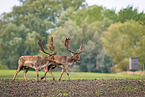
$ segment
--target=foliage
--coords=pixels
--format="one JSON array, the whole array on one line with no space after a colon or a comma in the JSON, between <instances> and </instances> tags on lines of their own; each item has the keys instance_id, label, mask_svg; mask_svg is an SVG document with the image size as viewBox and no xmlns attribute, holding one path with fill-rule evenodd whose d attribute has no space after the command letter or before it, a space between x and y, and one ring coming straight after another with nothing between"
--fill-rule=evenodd
<instances>
[{"instance_id":1,"label":"foliage","mask_svg":"<svg viewBox=\"0 0 145 97\"><path fill-rule=\"evenodd\" d=\"M76 11L71 8L70 8L64 13L62 13L59 19L58 24L60 26L57 30L53 31L50 35L54 37L56 49L57 53L63 55L68 55L68 54L64 46L64 41L66 37L67 37L71 38L70 47L73 51L75 51L80 47L80 43L83 38L84 40L83 48L85 50L81 56L80 70L82 71L97 72L110 72L109 70L110 68L113 64L110 57L108 56L105 50L102 46L100 40L101 36L102 38L103 33L106 29L112 22L112 21L106 18L103 18L103 16L101 12L103 11L103 8L99 6L92 6L87 9L86 8L78 10L79 11ZM84 10L84 13L79 13L80 11L80 10ZM83 14L83 16L84 17L80 18L82 15ZM95 15L90 15L93 14ZM97 17L99 18L96 18Z\"/></svg>"},{"instance_id":2,"label":"foliage","mask_svg":"<svg viewBox=\"0 0 145 97\"><path fill-rule=\"evenodd\" d=\"M118 19L117 17L118 21L119 21L123 23L127 21L125 20L134 20L138 21L140 17L139 16L138 11L137 13L138 10L137 9L133 9L132 5L131 8L129 5L127 8L120 10L118 14Z\"/></svg>"},{"instance_id":3,"label":"foliage","mask_svg":"<svg viewBox=\"0 0 145 97\"><path fill-rule=\"evenodd\" d=\"M17 61L20 56L25 55L33 55L38 54L39 50L39 46L37 45L38 37L40 36L44 36L47 38L44 40L44 44L46 44L47 40L48 33L53 29L56 27L56 23L59 16L61 12L65 11L68 7L72 7L76 10L80 8L81 7L85 6L84 0L72 0L67 0L67 2L65 2L66 0L22 0L24 1L19 1L23 4L20 6L15 6L13 7L13 11L9 13L5 13L1 15L0 24L1 22L0 33L0 58L3 64L5 64L10 68L16 68L17 66Z\"/></svg>"},{"instance_id":4,"label":"foliage","mask_svg":"<svg viewBox=\"0 0 145 97\"><path fill-rule=\"evenodd\" d=\"M129 65L129 59L127 58L125 59L116 65L110 68L111 72L117 73L118 72L127 71L129 67L128 63Z\"/></svg>"},{"instance_id":5,"label":"foliage","mask_svg":"<svg viewBox=\"0 0 145 97\"><path fill-rule=\"evenodd\" d=\"M8 71L8 67L7 66L2 64L2 62L0 62L0 69L2 70L7 69Z\"/></svg>"},{"instance_id":6,"label":"foliage","mask_svg":"<svg viewBox=\"0 0 145 97\"><path fill-rule=\"evenodd\" d=\"M142 40L145 35L145 30L144 26L138 23L139 22L132 21L128 21L124 23L117 23L112 25L107 29L109 30L104 33L104 37L102 39L103 46L104 46L107 51L108 51L109 55L113 57L115 63L119 66L116 67L122 70L120 71L125 71L128 69L123 67L125 63L126 65L128 65L127 59L130 57L139 57L140 64L141 63L145 63L145 61L141 58L144 58L144 46L145 48L143 41L145 40Z\"/></svg>"},{"instance_id":7,"label":"foliage","mask_svg":"<svg viewBox=\"0 0 145 97\"><path fill-rule=\"evenodd\" d=\"M45 38L43 42L44 46L48 52L51 52L48 47L50 40L50 36L54 36L54 43L57 54L62 55L66 55L70 56L70 53L65 49L64 45L64 41L67 37L71 38L69 48L74 51L75 51L80 47L80 43L83 38L84 40L83 48L84 52L81 55L81 63L76 65L80 67L80 71L99 72L110 72L110 69L115 72L127 70L128 66L128 57L139 57L140 64L145 64L145 59L144 61L145 53L145 31L144 27L145 23L145 15L143 12L139 13L137 8L133 9L133 6L127 6L126 8L122 9L117 13L113 10L107 9L102 6L92 5L94 6L87 6L85 0L19 0L22 4L19 6L14 6L12 12L6 13L1 14L0 19L0 57L2 64L5 64L8 68L13 69L17 68L17 61L20 56L25 55L34 55L38 54L43 56L47 56L40 51L39 52L39 47L37 43L39 35L40 36Z\"/></svg>"}]
</instances>

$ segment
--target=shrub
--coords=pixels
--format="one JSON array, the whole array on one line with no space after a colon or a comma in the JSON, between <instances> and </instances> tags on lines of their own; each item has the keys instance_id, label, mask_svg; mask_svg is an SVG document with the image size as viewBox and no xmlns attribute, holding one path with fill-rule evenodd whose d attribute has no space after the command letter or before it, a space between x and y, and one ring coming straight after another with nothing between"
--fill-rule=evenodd
<instances>
[{"instance_id":1,"label":"shrub","mask_svg":"<svg viewBox=\"0 0 145 97\"><path fill-rule=\"evenodd\" d=\"M2 65L1 61L0 63L0 69L8 69L7 65Z\"/></svg>"},{"instance_id":2,"label":"shrub","mask_svg":"<svg viewBox=\"0 0 145 97\"><path fill-rule=\"evenodd\" d=\"M111 72L117 73L118 72L127 71L129 67L129 60L130 59L126 58L124 60L119 63L115 65L111 68Z\"/></svg>"}]
</instances>

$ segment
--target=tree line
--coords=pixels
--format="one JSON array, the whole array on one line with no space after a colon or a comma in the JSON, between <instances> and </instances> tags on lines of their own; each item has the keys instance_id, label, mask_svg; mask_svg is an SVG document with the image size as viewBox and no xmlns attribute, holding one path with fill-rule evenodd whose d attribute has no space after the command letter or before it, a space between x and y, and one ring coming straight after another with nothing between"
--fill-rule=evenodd
<instances>
[{"instance_id":1,"label":"tree line","mask_svg":"<svg viewBox=\"0 0 145 97\"><path fill-rule=\"evenodd\" d=\"M143 58L145 57L145 16L144 12L138 12L137 8L134 9L133 6L128 6L116 13L114 9L107 9L102 6L92 5L94 6L88 6L85 0L39 0L23 0L22 5L20 6L14 6L12 12L6 13L1 14L0 21L1 26L0 27L0 59L1 57L0 64L0 68L4 68L15 69L17 68L17 61L20 56L25 55L36 55L38 54L44 56L41 52L37 43L39 35L46 38L44 42L44 46L49 53L49 48L48 46L50 42L50 37L53 36L54 38L54 43L55 49L59 55L69 55L70 53L65 49L64 42L65 38L71 38L70 45L70 49L75 51L79 48L81 40L84 39L84 43L83 47L84 51L81 56L81 62L75 66L79 66L79 71L88 72L113 72L124 71L128 69L129 57L139 57L139 62L144 65L145 61Z\"/></svg>"}]
</instances>

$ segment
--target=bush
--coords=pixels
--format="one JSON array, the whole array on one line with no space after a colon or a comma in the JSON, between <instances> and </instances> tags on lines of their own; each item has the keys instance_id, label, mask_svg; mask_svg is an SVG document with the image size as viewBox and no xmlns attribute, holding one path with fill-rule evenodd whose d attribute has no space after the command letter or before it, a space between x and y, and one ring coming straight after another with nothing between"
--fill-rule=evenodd
<instances>
[{"instance_id":1,"label":"bush","mask_svg":"<svg viewBox=\"0 0 145 97\"><path fill-rule=\"evenodd\" d=\"M8 69L7 65L2 65L1 61L0 63L0 69Z\"/></svg>"},{"instance_id":2,"label":"bush","mask_svg":"<svg viewBox=\"0 0 145 97\"><path fill-rule=\"evenodd\" d=\"M110 71L114 73L121 72L121 69L119 69L118 65L114 65L114 66L110 68Z\"/></svg>"},{"instance_id":3,"label":"bush","mask_svg":"<svg viewBox=\"0 0 145 97\"><path fill-rule=\"evenodd\" d=\"M127 58L125 59L119 63L115 65L111 68L111 72L117 73L118 72L127 71L129 67L129 59Z\"/></svg>"}]
</instances>

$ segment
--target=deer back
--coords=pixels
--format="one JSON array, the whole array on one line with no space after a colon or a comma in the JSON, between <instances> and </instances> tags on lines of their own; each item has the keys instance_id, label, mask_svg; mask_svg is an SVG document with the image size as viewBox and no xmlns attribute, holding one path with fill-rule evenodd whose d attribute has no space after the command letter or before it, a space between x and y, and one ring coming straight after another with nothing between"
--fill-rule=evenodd
<instances>
[{"instance_id":1,"label":"deer back","mask_svg":"<svg viewBox=\"0 0 145 97\"><path fill-rule=\"evenodd\" d=\"M34 56L21 56L19 59L19 65L21 65L25 66L26 64L30 64L39 66L39 65L41 61L41 57L43 56L36 55Z\"/></svg>"}]
</instances>

